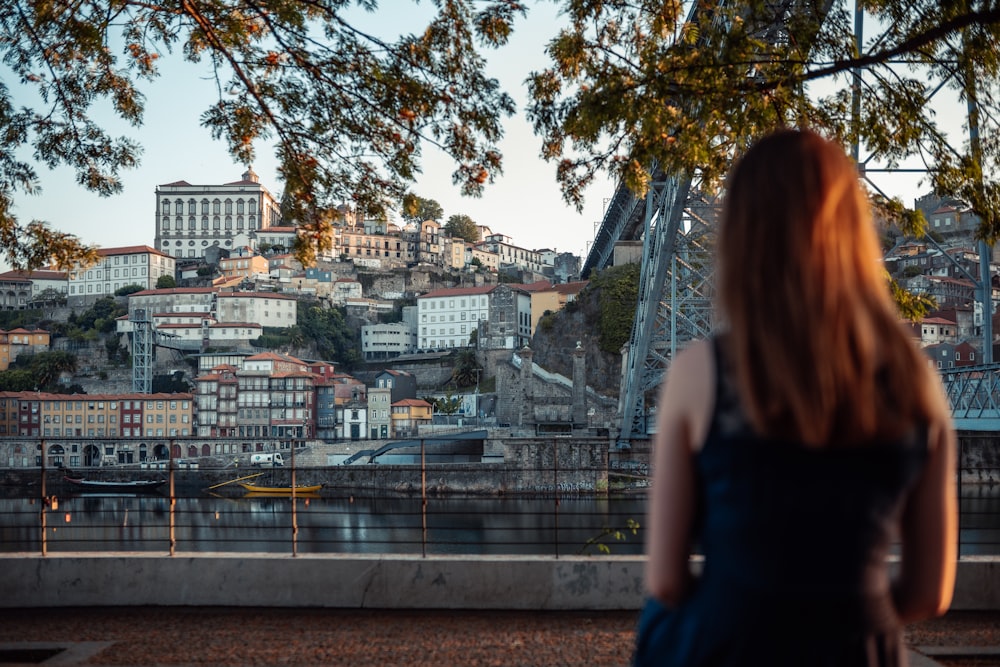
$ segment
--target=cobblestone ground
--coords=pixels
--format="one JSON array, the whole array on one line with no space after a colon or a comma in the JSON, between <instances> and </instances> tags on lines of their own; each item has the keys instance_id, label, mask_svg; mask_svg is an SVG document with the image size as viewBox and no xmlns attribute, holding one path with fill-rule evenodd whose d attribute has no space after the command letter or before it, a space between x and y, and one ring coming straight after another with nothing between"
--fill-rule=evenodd
<instances>
[{"instance_id":1,"label":"cobblestone ground","mask_svg":"<svg viewBox=\"0 0 1000 667\"><path fill-rule=\"evenodd\" d=\"M247 665L276 666L348 665L358 667L394 665L446 667L452 665L487 666L624 666L628 664L637 616L635 612L499 612L343 610L145 607L134 608L0 610L0 645L23 641L62 644L77 642L112 642L105 648L75 664L140 667L201 665L226 667ZM1000 612L959 612L909 627L906 640L910 646L948 646L981 647L1000 646ZM998 665L1000 658L981 656L969 659L938 661L950 667ZM11 663L0 654L0 663Z\"/></svg>"}]
</instances>

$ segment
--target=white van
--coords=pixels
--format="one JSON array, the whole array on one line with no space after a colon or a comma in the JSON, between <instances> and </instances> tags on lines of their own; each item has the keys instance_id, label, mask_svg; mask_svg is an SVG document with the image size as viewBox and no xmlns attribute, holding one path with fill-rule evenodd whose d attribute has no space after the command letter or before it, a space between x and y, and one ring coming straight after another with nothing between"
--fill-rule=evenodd
<instances>
[{"instance_id":1,"label":"white van","mask_svg":"<svg viewBox=\"0 0 1000 667\"><path fill-rule=\"evenodd\" d=\"M253 454L250 459L251 466L258 467L283 467L283 458L281 453L261 453L257 454Z\"/></svg>"}]
</instances>

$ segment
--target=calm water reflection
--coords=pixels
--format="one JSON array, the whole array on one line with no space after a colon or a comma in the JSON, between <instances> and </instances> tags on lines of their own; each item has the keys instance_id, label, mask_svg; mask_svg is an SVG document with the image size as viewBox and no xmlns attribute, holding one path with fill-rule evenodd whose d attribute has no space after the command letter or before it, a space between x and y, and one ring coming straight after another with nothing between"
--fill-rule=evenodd
<instances>
[{"instance_id":1,"label":"calm water reflection","mask_svg":"<svg viewBox=\"0 0 1000 667\"><path fill-rule=\"evenodd\" d=\"M625 539L619 542L609 535L603 540L615 555L642 553L643 529L634 535L624 529L630 519L644 521L645 497L641 495L609 498L546 498L450 497L429 499L424 512L419 497L367 497L335 496L325 493L295 501L298 553L478 554L491 555L596 553L596 547L586 545L608 531L623 530ZM170 547L171 512L169 499L163 494L80 494L60 497L56 508L44 511L47 550L52 553L72 551L123 551L168 552ZM177 552L292 552L292 503L288 497L238 497L200 496L177 498L172 519ZM962 488L960 546L961 555L1000 555L1000 485L968 485ZM0 550L8 552L41 550L42 503L35 497L0 497Z\"/></svg>"},{"instance_id":2,"label":"calm water reflection","mask_svg":"<svg viewBox=\"0 0 1000 667\"><path fill-rule=\"evenodd\" d=\"M644 497L608 498L517 499L492 497L430 498L424 513L420 497L332 497L320 495L296 500L295 517L298 526L297 549L299 553L557 554L577 553L607 529L624 528L629 519L643 520ZM80 494L59 498L57 509L45 511L47 551L168 551L170 542L170 501L165 495L157 494ZM290 552L292 547L292 503L288 497L178 497L172 514L177 552ZM40 550L41 503L35 498L0 498L2 549L7 552ZM642 553L642 532L622 540L607 539L615 554Z\"/></svg>"}]
</instances>

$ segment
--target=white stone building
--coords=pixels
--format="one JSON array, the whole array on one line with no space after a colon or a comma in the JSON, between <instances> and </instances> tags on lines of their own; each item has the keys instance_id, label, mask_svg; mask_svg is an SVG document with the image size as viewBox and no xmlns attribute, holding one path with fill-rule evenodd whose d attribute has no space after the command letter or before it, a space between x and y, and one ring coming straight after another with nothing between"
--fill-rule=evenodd
<instances>
[{"instance_id":1,"label":"white stone building","mask_svg":"<svg viewBox=\"0 0 1000 667\"><path fill-rule=\"evenodd\" d=\"M485 239L483 246L499 256L499 264L501 269L508 266L513 266L519 269L541 274L543 270L542 258L539 252L523 248L513 245L511 238L501 234L493 234Z\"/></svg>"},{"instance_id":2,"label":"white stone building","mask_svg":"<svg viewBox=\"0 0 1000 667\"><path fill-rule=\"evenodd\" d=\"M219 292L215 298L215 315L218 322L255 322L264 327L286 328L295 325L297 320L297 300L292 296L274 293L263 292Z\"/></svg>"},{"instance_id":3,"label":"white stone building","mask_svg":"<svg viewBox=\"0 0 1000 667\"><path fill-rule=\"evenodd\" d=\"M415 328L411 325L403 322L368 325L363 326L361 331L362 351L363 357L366 361L388 359L416 351L418 342Z\"/></svg>"},{"instance_id":4,"label":"white stone building","mask_svg":"<svg viewBox=\"0 0 1000 667\"><path fill-rule=\"evenodd\" d=\"M50 294L54 293L65 297L68 293L68 273L64 271L47 270L41 269L33 271L8 271L0 274L0 288L3 294L2 305L3 309L26 307L43 292L51 290Z\"/></svg>"},{"instance_id":5,"label":"white stone building","mask_svg":"<svg viewBox=\"0 0 1000 667\"><path fill-rule=\"evenodd\" d=\"M479 321L489 319L489 294L495 287L495 285L463 288L450 288L431 291L417 298L419 324L418 335L418 350L441 350L460 347L468 347L471 332L477 329Z\"/></svg>"},{"instance_id":6,"label":"white stone building","mask_svg":"<svg viewBox=\"0 0 1000 667\"><path fill-rule=\"evenodd\" d=\"M335 305L341 306L346 305L348 301L363 299L363 290L362 285L359 281L349 278L339 278L332 283L329 295L331 302Z\"/></svg>"},{"instance_id":7,"label":"white stone building","mask_svg":"<svg viewBox=\"0 0 1000 667\"><path fill-rule=\"evenodd\" d=\"M176 312L181 313L210 313L213 307L215 295L213 288L202 287L198 288L175 288L146 290L130 294L128 298L128 309L130 318L134 318L135 309L145 309L147 317L151 319L154 313Z\"/></svg>"},{"instance_id":8,"label":"white stone building","mask_svg":"<svg viewBox=\"0 0 1000 667\"><path fill-rule=\"evenodd\" d=\"M105 296L112 296L119 288L131 285L140 285L145 290L153 289L161 276L175 277L175 259L149 246L129 246L123 247L98 249L99 260L96 264L88 268L77 267L68 272L68 305L72 307L85 306Z\"/></svg>"},{"instance_id":9,"label":"white stone building","mask_svg":"<svg viewBox=\"0 0 1000 667\"><path fill-rule=\"evenodd\" d=\"M193 185L183 180L157 186L155 210L155 248L175 258L202 258L210 247L217 246L228 251L235 246L233 237L280 225L280 206L268 190L260 184L257 175L249 168L238 181L219 185Z\"/></svg>"}]
</instances>

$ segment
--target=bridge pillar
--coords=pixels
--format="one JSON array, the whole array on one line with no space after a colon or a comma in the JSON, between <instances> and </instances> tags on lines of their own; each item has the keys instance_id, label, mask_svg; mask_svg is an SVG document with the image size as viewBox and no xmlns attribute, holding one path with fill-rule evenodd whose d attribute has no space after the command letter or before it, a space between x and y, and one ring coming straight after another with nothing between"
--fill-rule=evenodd
<instances>
[{"instance_id":1,"label":"bridge pillar","mask_svg":"<svg viewBox=\"0 0 1000 667\"><path fill-rule=\"evenodd\" d=\"M573 355L572 400L572 412L571 419L574 428L583 428L587 426L586 389L585 351L578 340Z\"/></svg>"},{"instance_id":2,"label":"bridge pillar","mask_svg":"<svg viewBox=\"0 0 1000 667\"><path fill-rule=\"evenodd\" d=\"M520 352L521 363L520 374L522 397L521 406L518 419L518 426L522 427L534 423L533 402L533 350L526 344Z\"/></svg>"}]
</instances>

